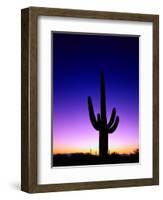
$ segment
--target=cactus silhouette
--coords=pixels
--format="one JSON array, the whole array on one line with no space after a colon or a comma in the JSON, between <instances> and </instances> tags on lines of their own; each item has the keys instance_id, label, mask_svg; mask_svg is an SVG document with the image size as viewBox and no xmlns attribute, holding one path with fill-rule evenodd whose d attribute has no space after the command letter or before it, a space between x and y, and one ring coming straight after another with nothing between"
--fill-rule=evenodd
<instances>
[{"instance_id":1,"label":"cactus silhouette","mask_svg":"<svg viewBox=\"0 0 163 200\"><path fill-rule=\"evenodd\" d=\"M107 122L106 100L105 89L105 82L103 73L101 73L101 91L100 104L101 114L99 113L97 114L97 118L95 115L91 97L89 95L88 100L88 107L90 120L94 128L99 131L99 154L101 158L106 158L108 154L108 134L109 134L113 133L116 129L119 123L119 116L116 116L116 110L117 109L113 108L111 116L109 122Z\"/></svg>"}]
</instances>

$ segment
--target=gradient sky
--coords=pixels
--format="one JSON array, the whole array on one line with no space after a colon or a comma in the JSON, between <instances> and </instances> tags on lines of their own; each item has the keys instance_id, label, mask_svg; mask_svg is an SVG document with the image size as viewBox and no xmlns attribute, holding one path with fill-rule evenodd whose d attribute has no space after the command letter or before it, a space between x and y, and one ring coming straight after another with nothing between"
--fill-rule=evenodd
<instances>
[{"instance_id":1,"label":"gradient sky","mask_svg":"<svg viewBox=\"0 0 163 200\"><path fill-rule=\"evenodd\" d=\"M115 151L121 153L129 153L138 148L139 142L139 37L111 35L99 35L60 33L55 32L52 36L53 46L53 129L53 153L90 152L90 148L93 153L98 152L99 133L94 129L89 119L87 100L88 96L92 97L95 114L100 111L100 71L104 72L105 79L107 110L107 117L109 118L113 107L115 107L120 118L120 122L118 127L114 133L109 135L109 148L111 152Z\"/></svg>"}]
</instances>

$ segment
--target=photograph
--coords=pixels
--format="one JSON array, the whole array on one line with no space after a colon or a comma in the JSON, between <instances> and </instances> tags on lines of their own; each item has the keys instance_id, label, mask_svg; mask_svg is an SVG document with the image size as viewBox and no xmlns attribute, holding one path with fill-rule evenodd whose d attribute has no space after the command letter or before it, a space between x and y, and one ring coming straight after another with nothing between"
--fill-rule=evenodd
<instances>
[{"instance_id":1,"label":"photograph","mask_svg":"<svg viewBox=\"0 0 163 200\"><path fill-rule=\"evenodd\" d=\"M88 33L60 32L52 32L52 111L52 167L93 165L139 163L139 72L139 35L119 35Z\"/></svg>"}]
</instances>

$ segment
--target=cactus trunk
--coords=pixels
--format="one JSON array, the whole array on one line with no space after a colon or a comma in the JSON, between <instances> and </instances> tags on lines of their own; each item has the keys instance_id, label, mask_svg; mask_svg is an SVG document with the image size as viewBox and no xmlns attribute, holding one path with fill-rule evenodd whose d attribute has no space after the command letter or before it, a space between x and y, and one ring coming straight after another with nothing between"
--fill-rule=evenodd
<instances>
[{"instance_id":1,"label":"cactus trunk","mask_svg":"<svg viewBox=\"0 0 163 200\"><path fill-rule=\"evenodd\" d=\"M103 158L107 157L108 153L108 134L104 133L101 131L99 133L99 154L101 158Z\"/></svg>"},{"instance_id":2,"label":"cactus trunk","mask_svg":"<svg viewBox=\"0 0 163 200\"><path fill-rule=\"evenodd\" d=\"M106 110L106 100L105 89L105 85L104 76L102 72L101 75L101 96L100 100L101 114L101 119L104 125L105 124L107 123ZM103 129L99 131L99 154L101 158L103 158L107 156L108 150L108 135L105 131L105 129L104 131Z\"/></svg>"},{"instance_id":3,"label":"cactus trunk","mask_svg":"<svg viewBox=\"0 0 163 200\"><path fill-rule=\"evenodd\" d=\"M104 76L102 72L101 74L101 97L100 101L101 111L101 118L104 124L108 123L107 122L106 113L106 100L105 89L105 85Z\"/></svg>"}]
</instances>

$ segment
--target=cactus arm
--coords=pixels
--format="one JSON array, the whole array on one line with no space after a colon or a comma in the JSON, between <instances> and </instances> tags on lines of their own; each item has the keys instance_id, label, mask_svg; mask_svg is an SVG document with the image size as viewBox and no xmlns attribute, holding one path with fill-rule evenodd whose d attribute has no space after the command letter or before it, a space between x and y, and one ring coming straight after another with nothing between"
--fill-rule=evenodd
<instances>
[{"instance_id":1,"label":"cactus arm","mask_svg":"<svg viewBox=\"0 0 163 200\"><path fill-rule=\"evenodd\" d=\"M97 117L97 121L100 122L101 120L100 114L98 112Z\"/></svg>"},{"instance_id":2,"label":"cactus arm","mask_svg":"<svg viewBox=\"0 0 163 200\"><path fill-rule=\"evenodd\" d=\"M115 122L112 126L113 127L108 128L108 133L113 133L116 129L119 123L119 116L117 116Z\"/></svg>"},{"instance_id":3,"label":"cactus arm","mask_svg":"<svg viewBox=\"0 0 163 200\"><path fill-rule=\"evenodd\" d=\"M116 110L115 107L112 111L112 113L108 124L107 125L108 128L110 128L114 122L116 114Z\"/></svg>"},{"instance_id":4,"label":"cactus arm","mask_svg":"<svg viewBox=\"0 0 163 200\"><path fill-rule=\"evenodd\" d=\"M95 116L92 102L91 97L88 97L88 107L90 120L93 126L96 130L99 130L98 124Z\"/></svg>"}]
</instances>

